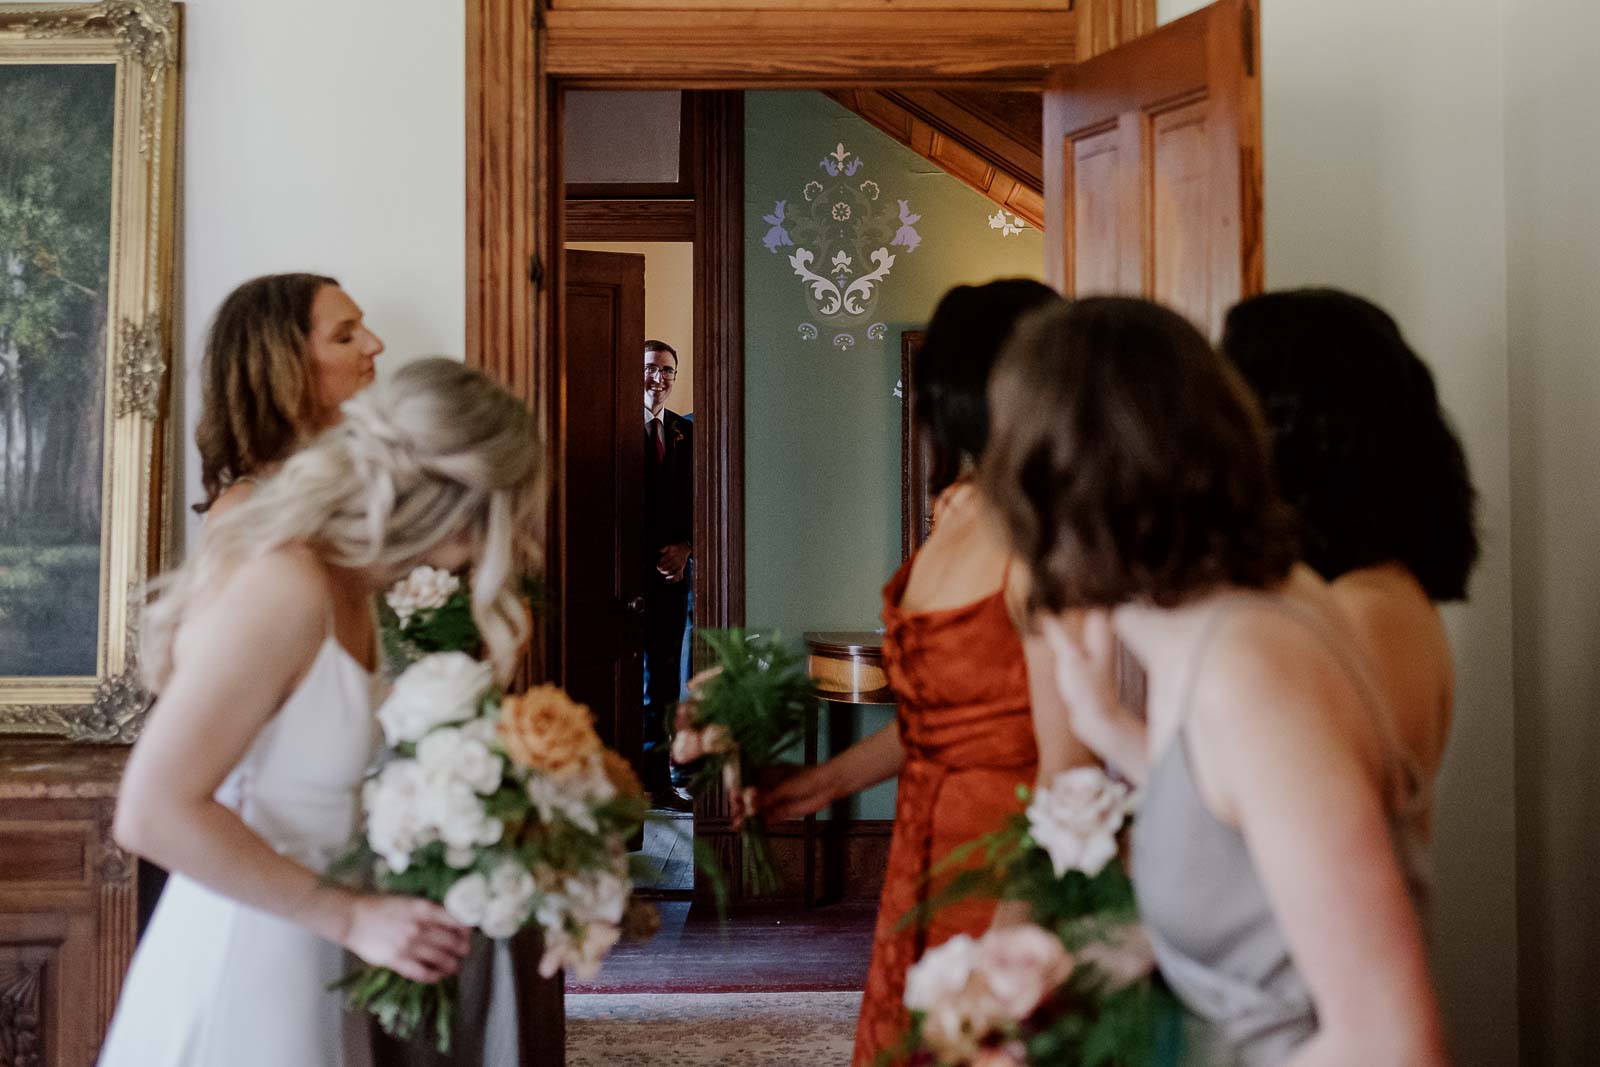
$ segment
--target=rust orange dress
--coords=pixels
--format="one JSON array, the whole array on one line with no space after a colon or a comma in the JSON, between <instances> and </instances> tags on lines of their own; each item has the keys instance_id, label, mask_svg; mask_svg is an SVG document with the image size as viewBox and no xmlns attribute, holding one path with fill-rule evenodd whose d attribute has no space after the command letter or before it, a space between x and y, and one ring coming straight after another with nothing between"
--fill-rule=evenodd
<instances>
[{"instance_id":1,"label":"rust orange dress","mask_svg":"<svg viewBox=\"0 0 1600 1067\"><path fill-rule=\"evenodd\" d=\"M899 777L894 827L869 973L854 1046L853 1067L869 1067L880 1052L901 1040L910 1022L902 1003L907 968L926 950L961 932L978 936L988 927L994 908L993 901L969 900L941 910L925 924L898 929L903 916L928 897L927 873L956 846L993 831L1024 806L1017 797L1017 785L1033 786L1037 762L1023 649L1001 591L961 607L909 614L899 608L912 565L908 560L884 588L884 659L889 681L898 698L897 727L906 758Z\"/></svg>"}]
</instances>

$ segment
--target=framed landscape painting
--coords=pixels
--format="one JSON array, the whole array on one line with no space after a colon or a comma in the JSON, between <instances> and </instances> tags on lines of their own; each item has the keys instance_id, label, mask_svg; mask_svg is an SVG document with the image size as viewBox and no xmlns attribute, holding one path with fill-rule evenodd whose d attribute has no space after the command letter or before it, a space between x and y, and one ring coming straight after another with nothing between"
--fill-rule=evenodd
<instances>
[{"instance_id":1,"label":"framed landscape painting","mask_svg":"<svg viewBox=\"0 0 1600 1067\"><path fill-rule=\"evenodd\" d=\"M160 564L172 534L166 499L172 480L173 450L167 413L171 346L179 62L179 10L167 0L110 0L97 4L0 4L0 472L0 732L52 733L80 740L130 741L149 702L138 681L137 608L139 589Z\"/></svg>"}]
</instances>

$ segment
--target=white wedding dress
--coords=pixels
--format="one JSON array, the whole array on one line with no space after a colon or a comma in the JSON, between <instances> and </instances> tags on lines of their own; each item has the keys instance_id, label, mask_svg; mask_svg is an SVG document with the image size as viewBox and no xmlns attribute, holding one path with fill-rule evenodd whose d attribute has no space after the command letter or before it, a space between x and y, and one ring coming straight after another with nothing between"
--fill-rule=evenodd
<instances>
[{"instance_id":1,"label":"white wedding dress","mask_svg":"<svg viewBox=\"0 0 1600 1067\"><path fill-rule=\"evenodd\" d=\"M341 948L288 921L234 901L176 873L169 880L135 956L99 1062L100 1067L357 1067L367 1062L365 1023L342 1012L340 993L328 989L352 965ZM320 872L350 845L358 823L358 794L363 777L379 751L381 738L373 712L374 680L330 634L302 681L256 738L216 795L278 851Z\"/></svg>"}]
</instances>

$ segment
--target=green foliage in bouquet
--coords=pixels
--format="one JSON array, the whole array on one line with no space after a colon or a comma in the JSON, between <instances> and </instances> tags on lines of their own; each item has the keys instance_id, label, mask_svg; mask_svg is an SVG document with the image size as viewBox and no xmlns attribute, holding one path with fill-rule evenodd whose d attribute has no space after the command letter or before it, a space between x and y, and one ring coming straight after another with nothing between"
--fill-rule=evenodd
<instances>
[{"instance_id":1,"label":"green foliage in bouquet","mask_svg":"<svg viewBox=\"0 0 1600 1067\"><path fill-rule=\"evenodd\" d=\"M1058 877L1048 852L1036 841L1029 815L1018 813L996 831L955 848L930 870L927 882L940 887L901 919L901 928L926 921L945 907L976 896L1025 904L1031 922L1054 934L1079 962L1067 980L1009 1035L1012 1045L1021 1044L1028 1067L1159 1067L1178 1063L1182 1044L1183 1008L1155 971L1131 981L1115 981L1096 961L1095 948L1114 944L1122 933L1137 927L1139 916L1132 882L1120 856L1113 857L1092 875L1074 867ZM933 1067L941 1062L922 1046L920 1018L914 1013L912 1027L902 1041L877 1062ZM1029 801L1032 790L1018 786L1019 800ZM974 856L982 857L979 866L967 867Z\"/></svg>"},{"instance_id":2,"label":"green foliage in bouquet","mask_svg":"<svg viewBox=\"0 0 1600 1067\"><path fill-rule=\"evenodd\" d=\"M740 790L802 741L807 727L821 706L804 657L786 647L779 637L734 630L698 630L698 637L715 656L719 671L698 686L693 694L694 728L709 739L705 754L695 763L688 787L698 796L718 780L731 792ZM779 883L770 847L759 817L746 818L742 829L743 877L748 890L758 895L773 892Z\"/></svg>"},{"instance_id":3,"label":"green foliage in bouquet","mask_svg":"<svg viewBox=\"0 0 1600 1067\"><path fill-rule=\"evenodd\" d=\"M379 602L379 625L385 659L396 672L427 655L448 651L460 651L476 657L482 654L482 639L472 615L470 581L462 577L458 588L439 606L415 611L403 619L383 597ZM543 585L537 578L525 576L521 579L519 592L536 617L545 610Z\"/></svg>"}]
</instances>

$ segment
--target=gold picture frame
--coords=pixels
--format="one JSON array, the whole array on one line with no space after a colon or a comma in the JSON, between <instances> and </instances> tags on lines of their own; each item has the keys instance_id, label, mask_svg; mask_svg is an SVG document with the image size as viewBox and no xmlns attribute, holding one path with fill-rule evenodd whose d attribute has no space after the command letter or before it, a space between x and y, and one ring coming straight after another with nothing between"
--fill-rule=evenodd
<instances>
[{"instance_id":1,"label":"gold picture frame","mask_svg":"<svg viewBox=\"0 0 1600 1067\"><path fill-rule=\"evenodd\" d=\"M170 553L174 534L170 505L176 462L171 420L180 89L181 7L170 0L108 0L91 4L0 4L0 140L7 140L8 159L0 160L0 734L53 734L80 741L131 742L150 704L138 676L137 593Z\"/></svg>"}]
</instances>

